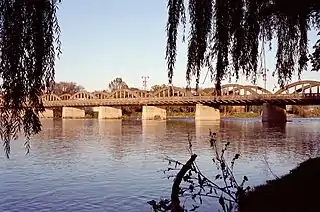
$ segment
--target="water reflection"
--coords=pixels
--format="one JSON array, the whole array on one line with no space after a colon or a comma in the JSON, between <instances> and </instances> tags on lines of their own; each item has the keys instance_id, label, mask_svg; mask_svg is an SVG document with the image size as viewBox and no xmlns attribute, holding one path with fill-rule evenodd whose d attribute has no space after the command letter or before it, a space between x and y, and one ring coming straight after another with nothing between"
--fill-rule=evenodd
<instances>
[{"instance_id":1,"label":"water reflection","mask_svg":"<svg viewBox=\"0 0 320 212\"><path fill-rule=\"evenodd\" d=\"M98 126L97 128L98 130L97 134L99 135L99 138L103 138L108 137L108 138L112 137L121 138L122 134L122 120L113 120L104 119L96 121Z\"/></svg>"},{"instance_id":2,"label":"water reflection","mask_svg":"<svg viewBox=\"0 0 320 212\"><path fill-rule=\"evenodd\" d=\"M84 126L91 126L93 125L91 124L87 124L91 122L88 120L78 119L80 120L74 119L62 119L62 128L63 138L71 141L85 136L91 133L92 133L92 127L91 128L87 128Z\"/></svg>"},{"instance_id":3,"label":"water reflection","mask_svg":"<svg viewBox=\"0 0 320 212\"><path fill-rule=\"evenodd\" d=\"M147 141L151 138L161 137L162 139L165 135L166 131L167 121L165 120L142 120L142 131L143 139Z\"/></svg>"},{"instance_id":4,"label":"water reflection","mask_svg":"<svg viewBox=\"0 0 320 212\"><path fill-rule=\"evenodd\" d=\"M81 142L75 142L78 140L86 140L94 142L98 142L101 147L112 151L112 153L116 158L121 159L124 152L130 149L150 149L170 153L177 152L181 153L186 152L188 133L192 136L196 148L204 149L208 148L208 140L209 130L217 133L218 142L231 142L230 149L234 152L240 152L245 155L261 154L268 149L276 148L279 153L283 154L289 151L288 144L293 151L308 155L313 154L318 150L318 137L317 128L311 127L307 127L305 123L298 122L279 125L270 125L254 119L250 119L242 121L227 119L219 121L196 121L174 120L170 121L160 120L127 121L117 120L92 120L45 120L43 123L43 132L36 137L44 142L43 145L48 145L47 142L63 141L63 143L70 142L68 145L54 147L47 151L51 152L56 149L71 148L70 151L75 148L81 146Z\"/></svg>"},{"instance_id":5,"label":"water reflection","mask_svg":"<svg viewBox=\"0 0 320 212\"><path fill-rule=\"evenodd\" d=\"M52 120L48 119L43 119L41 123L42 125L42 132L46 132L38 135L43 139L50 139L48 140L57 139L61 139L62 137L63 131L62 120L60 119L56 119Z\"/></svg>"},{"instance_id":6,"label":"water reflection","mask_svg":"<svg viewBox=\"0 0 320 212\"><path fill-rule=\"evenodd\" d=\"M194 138L194 122L191 122L178 119L167 121L146 121L142 123L143 129L143 134L144 144L148 145L147 149L151 149L154 151L158 151L163 153L162 156L165 154L171 154L172 152L181 153L186 153L186 147L188 143L188 133Z\"/></svg>"},{"instance_id":7,"label":"water reflection","mask_svg":"<svg viewBox=\"0 0 320 212\"><path fill-rule=\"evenodd\" d=\"M75 130L69 130L74 128L74 126L78 127L76 131L81 133L84 129L82 121L66 122L66 120L56 120L43 120L42 122L43 128L41 133L37 135L32 139L31 148L31 153L33 157L42 158L40 159L48 162L45 165L55 170L58 165L66 166L76 162L79 155L80 155L81 149L76 139L84 135L73 132ZM52 158L56 158L57 160L52 160ZM60 160L59 159L63 158L63 160Z\"/></svg>"},{"instance_id":8,"label":"water reflection","mask_svg":"<svg viewBox=\"0 0 320 212\"><path fill-rule=\"evenodd\" d=\"M280 134L286 135L286 128L287 124L286 122L282 123L281 122L279 123L274 123L262 122L262 128L263 128L265 132L271 132L269 131L277 132L282 133Z\"/></svg>"},{"instance_id":9,"label":"water reflection","mask_svg":"<svg viewBox=\"0 0 320 212\"><path fill-rule=\"evenodd\" d=\"M219 135L220 129L221 121L195 121L196 140L199 142L208 141L209 136L209 132L218 133Z\"/></svg>"},{"instance_id":10,"label":"water reflection","mask_svg":"<svg viewBox=\"0 0 320 212\"><path fill-rule=\"evenodd\" d=\"M219 121L199 121L178 119L166 121L147 121L103 120L90 119L86 120L43 120L43 131L32 139L32 146L31 155L24 156L23 140L18 140L14 143L12 151L20 157L13 155L13 159L9 161L0 161L0 167L2 171L0 178L0 187L3 192L0 195L0 211L45 211L50 206L51 211L148 211L147 199L169 195L171 182L162 178L163 174L157 171L167 166L160 158L165 155L184 160L188 159L187 144L188 133L193 137L193 149L199 156L199 165L211 175L213 168L210 158L212 154L208 141L209 128L218 135L218 143L230 142L229 155L240 153L241 157L235 168L239 176L248 175L251 183L256 184L272 177L269 173L269 166L276 175L283 174L307 157L319 154L320 126L320 120L294 120L284 125L272 126L264 124L258 119L223 119ZM201 211L212 210L212 208L205 208ZM266 157L268 161L268 167L265 162Z\"/></svg>"}]
</instances>

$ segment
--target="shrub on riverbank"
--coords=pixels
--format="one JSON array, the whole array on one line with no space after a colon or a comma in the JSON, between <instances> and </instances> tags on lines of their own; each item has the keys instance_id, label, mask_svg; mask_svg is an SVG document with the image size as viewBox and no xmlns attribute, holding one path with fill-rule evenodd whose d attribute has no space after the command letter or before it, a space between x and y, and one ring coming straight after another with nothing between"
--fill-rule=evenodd
<instances>
[{"instance_id":1,"label":"shrub on riverbank","mask_svg":"<svg viewBox=\"0 0 320 212\"><path fill-rule=\"evenodd\" d=\"M320 117L320 107L316 107L311 109L311 110L303 106L299 106L296 105L292 106L292 115L293 113L296 117L309 118L315 118Z\"/></svg>"},{"instance_id":2,"label":"shrub on riverbank","mask_svg":"<svg viewBox=\"0 0 320 212\"><path fill-rule=\"evenodd\" d=\"M231 113L223 115L224 117L237 118L257 118L261 116L260 113L250 112L238 112L236 113Z\"/></svg>"}]
</instances>

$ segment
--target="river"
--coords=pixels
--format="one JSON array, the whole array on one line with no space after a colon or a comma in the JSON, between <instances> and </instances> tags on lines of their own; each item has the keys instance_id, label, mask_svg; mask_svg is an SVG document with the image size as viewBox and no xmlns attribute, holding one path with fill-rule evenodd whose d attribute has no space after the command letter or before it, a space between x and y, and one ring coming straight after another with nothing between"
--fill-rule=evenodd
<instances>
[{"instance_id":1,"label":"river","mask_svg":"<svg viewBox=\"0 0 320 212\"><path fill-rule=\"evenodd\" d=\"M165 121L113 120L43 120L43 131L31 139L31 151L30 155L25 155L24 142L23 138L12 142L12 152L10 160L5 159L4 153L0 152L0 167L1 171L0 180L0 211L34 212L59 211L96 212L105 211L110 212L127 211L134 212L151 211L150 207L146 202L152 199L158 199L162 197L170 197L170 188L173 180L168 180L161 170L167 168L167 163L162 159L167 155L173 158L185 161L190 157L186 149L188 133L192 136L194 152L199 155L198 159L200 167L206 172L215 174L215 168L210 158L213 152L209 147L208 137L209 129L218 133L219 142L231 141L228 151L232 154L240 153L240 158L235 164L236 175L241 179L245 174L249 179L249 185L255 185L260 184L273 177L270 170L278 176L284 174L301 162L309 157L319 154L320 128L320 119L295 119L282 126L264 126L259 119L224 119L219 122L196 122L191 119L169 120ZM214 211L218 206L215 200L208 200L198 211Z\"/></svg>"}]
</instances>

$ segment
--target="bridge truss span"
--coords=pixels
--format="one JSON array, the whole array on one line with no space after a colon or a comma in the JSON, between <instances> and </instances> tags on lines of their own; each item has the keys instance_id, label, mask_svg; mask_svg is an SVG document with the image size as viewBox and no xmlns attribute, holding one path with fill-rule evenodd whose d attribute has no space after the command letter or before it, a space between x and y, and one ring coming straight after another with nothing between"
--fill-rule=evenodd
<instances>
[{"instance_id":1,"label":"bridge truss span","mask_svg":"<svg viewBox=\"0 0 320 212\"><path fill-rule=\"evenodd\" d=\"M79 92L77 93L76 93L70 97L70 100L87 100L96 99L95 95L91 93L87 92Z\"/></svg>"},{"instance_id":2,"label":"bridge truss span","mask_svg":"<svg viewBox=\"0 0 320 212\"><path fill-rule=\"evenodd\" d=\"M276 95L283 94L319 94L320 92L320 83L319 81L305 80L304 81L300 81L292 83L279 90L275 92Z\"/></svg>"},{"instance_id":3,"label":"bridge truss span","mask_svg":"<svg viewBox=\"0 0 320 212\"><path fill-rule=\"evenodd\" d=\"M235 95L239 96L256 95L267 94L271 94L273 93L259 86L251 85L230 84L227 84L222 86L222 95L228 96L230 95L234 96Z\"/></svg>"},{"instance_id":4,"label":"bridge truss span","mask_svg":"<svg viewBox=\"0 0 320 212\"><path fill-rule=\"evenodd\" d=\"M150 97L156 98L167 97L180 97L193 96L192 92L187 90L187 89L177 87L169 86L152 93L151 93Z\"/></svg>"},{"instance_id":5,"label":"bridge truss span","mask_svg":"<svg viewBox=\"0 0 320 212\"><path fill-rule=\"evenodd\" d=\"M59 96L55 94L46 94L41 97L42 102L44 103L45 107L94 107L99 106L152 105L192 105L200 103L202 104L229 105L258 105L267 102L279 104L301 104L320 105L320 81L305 80L292 83L273 93L259 86L253 85L227 84L222 86L222 96L217 96L214 89L196 90L188 90L184 88L169 86L153 92L136 89L122 89L111 92L80 92L73 94L64 94Z\"/></svg>"}]
</instances>

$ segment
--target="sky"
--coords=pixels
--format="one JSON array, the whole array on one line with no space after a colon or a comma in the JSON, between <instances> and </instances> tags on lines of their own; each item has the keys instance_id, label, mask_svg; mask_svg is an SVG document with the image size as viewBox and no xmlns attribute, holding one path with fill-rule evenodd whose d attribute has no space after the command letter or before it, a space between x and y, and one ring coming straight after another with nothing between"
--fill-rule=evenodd
<instances>
[{"instance_id":1,"label":"sky","mask_svg":"<svg viewBox=\"0 0 320 212\"><path fill-rule=\"evenodd\" d=\"M121 77L130 87L142 88L142 76L149 76L147 87L157 84L168 84L167 72L165 58L166 36L165 28L167 19L167 0L70 0L65 0L60 4L60 8L57 14L61 30L62 54L60 58L56 62L56 81L71 81L83 86L87 91L102 90L107 88L110 81L117 77ZM182 42L182 33L178 45L178 53L175 72L173 78L173 85L178 86L185 87L187 84L185 77L186 73L187 53L187 44ZM275 50L266 53L266 65L269 70L274 70L275 64ZM320 80L320 73L307 71L302 74L301 80ZM271 76L271 71L267 75L267 89L272 91L277 84L277 79ZM203 82L207 71L203 71L201 76L200 87L208 87L213 85L209 77ZM311 32L309 38L311 42L310 50L316 39L316 32ZM245 77L240 77L237 84L251 84L251 82L245 80ZM257 80L257 85L263 87L264 83L261 78ZM297 76L291 81L293 82L298 80ZM222 84L227 84L230 82L226 81Z\"/></svg>"}]
</instances>

